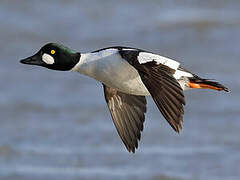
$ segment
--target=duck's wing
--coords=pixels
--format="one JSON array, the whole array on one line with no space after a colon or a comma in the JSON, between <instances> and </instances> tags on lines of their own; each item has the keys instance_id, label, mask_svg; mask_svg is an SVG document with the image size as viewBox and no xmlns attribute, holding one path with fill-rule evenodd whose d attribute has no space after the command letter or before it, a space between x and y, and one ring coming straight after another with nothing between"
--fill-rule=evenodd
<instances>
[{"instance_id":1,"label":"duck's wing","mask_svg":"<svg viewBox=\"0 0 240 180\"><path fill-rule=\"evenodd\" d=\"M171 126L176 132L180 132L182 126L184 111L185 100L182 88L175 78L173 76L180 63L171 59L154 54L146 52L142 52L137 50L126 50L125 52L123 49L120 53L121 57L130 63L138 72L140 76L142 81L148 90L156 104L158 108L162 114Z\"/></svg>"},{"instance_id":2,"label":"duck's wing","mask_svg":"<svg viewBox=\"0 0 240 180\"><path fill-rule=\"evenodd\" d=\"M146 110L146 100L145 96L141 96L131 95L120 92L113 88L107 86L103 84L104 90L105 99L107 103L110 112L115 126L119 135L126 147L129 152L133 152L133 154L138 147L138 140L140 140L141 136L141 132L143 129L143 125L145 118L144 112L145 114Z\"/></svg>"}]
</instances>

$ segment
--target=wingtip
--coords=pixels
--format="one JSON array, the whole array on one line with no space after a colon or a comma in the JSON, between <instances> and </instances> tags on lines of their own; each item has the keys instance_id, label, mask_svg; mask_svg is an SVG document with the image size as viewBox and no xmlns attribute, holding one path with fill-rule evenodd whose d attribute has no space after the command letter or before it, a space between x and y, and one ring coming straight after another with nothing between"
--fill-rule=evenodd
<instances>
[{"instance_id":1,"label":"wingtip","mask_svg":"<svg viewBox=\"0 0 240 180\"><path fill-rule=\"evenodd\" d=\"M179 127L178 125L176 129L174 129L177 134L180 134L182 130L182 125L180 123Z\"/></svg>"},{"instance_id":2,"label":"wingtip","mask_svg":"<svg viewBox=\"0 0 240 180\"><path fill-rule=\"evenodd\" d=\"M131 148L127 148L127 151L130 153L135 154L135 152L137 148L135 150L135 147Z\"/></svg>"}]
</instances>

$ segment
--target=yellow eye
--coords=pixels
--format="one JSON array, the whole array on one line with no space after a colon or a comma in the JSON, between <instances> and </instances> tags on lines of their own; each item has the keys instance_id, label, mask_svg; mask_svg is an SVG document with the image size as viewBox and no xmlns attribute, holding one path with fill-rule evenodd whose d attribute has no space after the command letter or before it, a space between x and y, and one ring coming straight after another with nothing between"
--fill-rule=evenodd
<instances>
[{"instance_id":1,"label":"yellow eye","mask_svg":"<svg viewBox=\"0 0 240 180\"><path fill-rule=\"evenodd\" d=\"M55 50L51 50L51 53L52 55L56 53Z\"/></svg>"}]
</instances>

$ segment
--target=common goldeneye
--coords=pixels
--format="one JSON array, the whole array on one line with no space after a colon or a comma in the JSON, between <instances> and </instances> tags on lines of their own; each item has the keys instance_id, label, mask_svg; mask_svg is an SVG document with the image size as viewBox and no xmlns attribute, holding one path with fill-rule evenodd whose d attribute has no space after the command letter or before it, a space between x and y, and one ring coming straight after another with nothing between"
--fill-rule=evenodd
<instances>
[{"instance_id":1,"label":"common goldeneye","mask_svg":"<svg viewBox=\"0 0 240 180\"><path fill-rule=\"evenodd\" d=\"M180 66L180 63L172 59L156 54L136 48L118 46L105 48L94 51L90 53L79 53L60 44L54 43L47 43L34 55L19 62L26 64L42 66L52 70L69 71L75 71L95 79L103 84L105 98L114 123L119 135L129 152L134 152L138 145L138 141L141 137L141 131L143 131L143 124L145 119L146 105L147 104L145 96L151 96L164 117L175 131L179 133L182 128L185 100L183 91L188 89L199 88L229 91L226 87L217 82L211 81L207 79L203 79Z\"/></svg>"}]
</instances>

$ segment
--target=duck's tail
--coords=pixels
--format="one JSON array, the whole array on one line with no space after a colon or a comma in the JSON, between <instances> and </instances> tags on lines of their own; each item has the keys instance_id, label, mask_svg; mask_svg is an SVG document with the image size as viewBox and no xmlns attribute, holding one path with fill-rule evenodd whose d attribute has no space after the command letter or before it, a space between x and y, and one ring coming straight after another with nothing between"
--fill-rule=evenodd
<instances>
[{"instance_id":1,"label":"duck's tail","mask_svg":"<svg viewBox=\"0 0 240 180\"><path fill-rule=\"evenodd\" d=\"M197 76L194 77L190 78L189 79L188 86L191 88L198 88L207 89L211 89L219 91L222 91L223 90L227 92L231 92L230 91L228 88L217 82L209 80L210 79L203 79Z\"/></svg>"}]
</instances>

